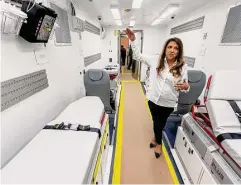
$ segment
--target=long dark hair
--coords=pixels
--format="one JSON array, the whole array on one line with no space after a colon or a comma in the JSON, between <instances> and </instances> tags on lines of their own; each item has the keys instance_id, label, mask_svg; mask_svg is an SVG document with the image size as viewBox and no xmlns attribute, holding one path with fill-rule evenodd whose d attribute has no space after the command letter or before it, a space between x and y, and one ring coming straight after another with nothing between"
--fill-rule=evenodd
<instances>
[{"instance_id":1,"label":"long dark hair","mask_svg":"<svg viewBox=\"0 0 241 185\"><path fill-rule=\"evenodd\" d=\"M170 72L174 75L172 76L179 77L181 74L182 66L184 65L183 54L183 45L182 41L178 38L174 37L176 38L171 38L167 40L165 44L162 52L159 58L159 63L157 68L156 69L158 74L160 74L160 73L164 68L165 67L164 64L166 56L166 49L168 45L171 41L174 41L178 46L178 50L179 50L178 54L176 58L177 64L170 69Z\"/></svg>"}]
</instances>

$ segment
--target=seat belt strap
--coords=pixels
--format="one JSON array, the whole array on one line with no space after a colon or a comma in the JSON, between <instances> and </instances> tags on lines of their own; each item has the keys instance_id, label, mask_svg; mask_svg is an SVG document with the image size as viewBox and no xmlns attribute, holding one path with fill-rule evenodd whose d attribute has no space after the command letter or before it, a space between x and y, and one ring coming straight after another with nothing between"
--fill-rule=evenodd
<instances>
[{"instance_id":1,"label":"seat belt strap","mask_svg":"<svg viewBox=\"0 0 241 185\"><path fill-rule=\"evenodd\" d=\"M241 133L223 133L225 134L221 134L217 136L217 140L221 143L223 140L228 139L241 139Z\"/></svg>"},{"instance_id":2,"label":"seat belt strap","mask_svg":"<svg viewBox=\"0 0 241 185\"><path fill-rule=\"evenodd\" d=\"M101 132L99 128L90 127L90 125L85 125L75 124L71 124L65 125L63 121L61 124L50 125L46 125L43 129L47 129L60 130L66 130L81 131L85 131L94 132L98 133L99 138L101 138Z\"/></svg>"},{"instance_id":3,"label":"seat belt strap","mask_svg":"<svg viewBox=\"0 0 241 185\"><path fill-rule=\"evenodd\" d=\"M228 100L228 101L230 105L234 111L239 120L240 124L241 122L241 111L239 107L235 101L233 100Z\"/></svg>"}]
</instances>

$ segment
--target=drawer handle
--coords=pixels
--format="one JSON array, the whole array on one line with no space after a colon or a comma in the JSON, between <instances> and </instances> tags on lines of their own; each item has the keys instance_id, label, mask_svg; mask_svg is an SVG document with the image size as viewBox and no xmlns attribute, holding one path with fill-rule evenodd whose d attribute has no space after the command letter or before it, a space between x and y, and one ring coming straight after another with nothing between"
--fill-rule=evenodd
<instances>
[{"instance_id":1,"label":"drawer handle","mask_svg":"<svg viewBox=\"0 0 241 185\"><path fill-rule=\"evenodd\" d=\"M191 134L193 137L194 133L193 130Z\"/></svg>"},{"instance_id":2,"label":"drawer handle","mask_svg":"<svg viewBox=\"0 0 241 185\"><path fill-rule=\"evenodd\" d=\"M185 137L183 137L183 140L185 140Z\"/></svg>"},{"instance_id":3,"label":"drawer handle","mask_svg":"<svg viewBox=\"0 0 241 185\"><path fill-rule=\"evenodd\" d=\"M188 152L189 154L193 154L193 150L190 148L189 147Z\"/></svg>"},{"instance_id":4,"label":"drawer handle","mask_svg":"<svg viewBox=\"0 0 241 185\"><path fill-rule=\"evenodd\" d=\"M184 145L186 148L187 144L187 143L186 140Z\"/></svg>"}]
</instances>

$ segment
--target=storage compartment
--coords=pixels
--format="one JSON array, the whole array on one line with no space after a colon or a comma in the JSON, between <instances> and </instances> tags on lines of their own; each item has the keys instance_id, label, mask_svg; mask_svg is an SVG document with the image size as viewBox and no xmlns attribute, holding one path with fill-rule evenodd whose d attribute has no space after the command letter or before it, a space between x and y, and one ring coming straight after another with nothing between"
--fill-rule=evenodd
<instances>
[{"instance_id":1,"label":"storage compartment","mask_svg":"<svg viewBox=\"0 0 241 185\"><path fill-rule=\"evenodd\" d=\"M209 169L205 169L205 171L203 168L202 173L202 174L200 178L200 182L197 184L218 184L216 182L208 170Z\"/></svg>"},{"instance_id":2,"label":"storage compartment","mask_svg":"<svg viewBox=\"0 0 241 185\"><path fill-rule=\"evenodd\" d=\"M186 135L183 131L181 127L179 127L178 130L176 139L175 143L175 147L183 164L191 179L195 184L199 182L198 181L202 171L202 162L200 158L189 140ZM194 165L195 163L195 167L194 169Z\"/></svg>"}]
</instances>

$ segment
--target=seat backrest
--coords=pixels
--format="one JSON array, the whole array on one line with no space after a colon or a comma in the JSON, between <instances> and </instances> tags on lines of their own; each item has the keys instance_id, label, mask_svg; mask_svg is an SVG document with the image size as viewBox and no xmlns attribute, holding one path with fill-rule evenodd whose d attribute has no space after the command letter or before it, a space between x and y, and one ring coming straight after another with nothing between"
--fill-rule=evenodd
<instances>
[{"instance_id":1,"label":"seat backrest","mask_svg":"<svg viewBox=\"0 0 241 185\"><path fill-rule=\"evenodd\" d=\"M109 76L104 70L100 69L90 69L85 73L84 78L84 83L86 90L86 95L89 96L95 96L99 97L102 101L104 105L105 109L105 111L112 111L112 109L110 103L110 80Z\"/></svg>"},{"instance_id":2,"label":"seat backrest","mask_svg":"<svg viewBox=\"0 0 241 185\"><path fill-rule=\"evenodd\" d=\"M175 113L181 114L185 114L191 111L191 108L193 104L197 101L203 90L206 83L206 75L202 71L194 70L189 70L188 73L188 80L190 85L190 89L188 93L180 92L180 93L178 101L177 111Z\"/></svg>"}]
</instances>

